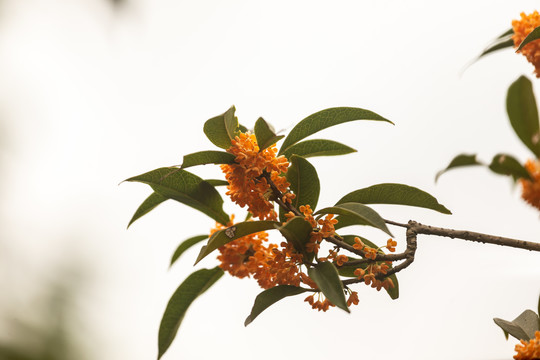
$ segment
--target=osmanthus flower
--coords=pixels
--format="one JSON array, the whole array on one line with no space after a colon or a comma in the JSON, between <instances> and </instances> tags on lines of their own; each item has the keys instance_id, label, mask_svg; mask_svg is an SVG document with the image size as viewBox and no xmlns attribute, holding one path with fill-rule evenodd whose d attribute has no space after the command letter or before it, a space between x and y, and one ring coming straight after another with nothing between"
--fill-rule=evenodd
<instances>
[{"instance_id":1,"label":"osmanthus flower","mask_svg":"<svg viewBox=\"0 0 540 360\"><path fill-rule=\"evenodd\" d=\"M532 179L533 180L523 179L519 179L522 187L522 197L526 202L540 210L540 161L536 160L528 160L525 165L526 170L528 171Z\"/></svg>"},{"instance_id":2,"label":"osmanthus flower","mask_svg":"<svg viewBox=\"0 0 540 360\"><path fill-rule=\"evenodd\" d=\"M540 331L535 331L535 338L531 339L528 341L520 340L520 343L515 346L515 351L518 353L512 357L516 360L529 360L540 359Z\"/></svg>"},{"instance_id":3,"label":"osmanthus flower","mask_svg":"<svg viewBox=\"0 0 540 360\"><path fill-rule=\"evenodd\" d=\"M268 173L272 181L283 195L283 202L291 202L295 195L288 192L289 184L284 175L288 169L289 163L284 156L277 156L277 149L275 144L262 150L258 146L255 134L241 133L231 141L232 145L227 151L235 156L235 163L220 165L228 183L226 194L230 196L231 200L241 207L247 206L250 213L261 220L276 220L277 216L270 198L272 194L271 188L263 174Z\"/></svg>"},{"instance_id":4,"label":"osmanthus flower","mask_svg":"<svg viewBox=\"0 0 540 360\"><path fill-rule=\"evenodd\" d=\"M530 14L520 13L521 19L512 21L513 33L512 38L514 42L514 47L518 47L523 41L536 27L540 26L540 15L536 10ZM523 47L520 51L535 68L536 77L540 77L540 41L536 40L531 42Z\"/></svg>"}]
</instances>

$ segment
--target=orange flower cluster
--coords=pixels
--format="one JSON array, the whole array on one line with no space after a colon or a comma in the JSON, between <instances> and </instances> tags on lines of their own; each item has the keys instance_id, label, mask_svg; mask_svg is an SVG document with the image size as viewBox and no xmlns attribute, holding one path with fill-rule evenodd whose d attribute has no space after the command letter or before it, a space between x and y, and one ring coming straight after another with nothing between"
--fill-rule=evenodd
<instances>
[{"instance_id":1,"label":"orange flower cluster","mask_svg":"<svg viewBox=\"0 0 540 360\"><path fill-rule=\"evenodd\" d=\"M261 151L258 145L254 134L241 133L232 140L232 145L227 151L235 156L235 164L224 164L220 166L229 184L227 193L235 203L242 207L248 205L248 211L256 218L263 220L276 220L277 216L273 203L269 200L272 194L271 188L266 179L262 177L263 172L269 173L272 181L283 195L283 202L291 202L295 195L286 191L290 185L282 174L287 172L289 164L284 156L276 157L277 151L275 144Z\"/></svg>"},{"instance_id":2,"label":"orange flower cluster","mask_svg":"<svg viewBox=\"0 0 540 360\"><path fill-rule=\"evenodd\" d=\"M516 48L521 44L528 34L532 32L536 27L540 26L540 14L536 11L528 15L524 13L520 13L521 19L519 20L513 20L512 25L514 33L512 37ZM527 60L534 65L536 77L540 77L540 41L535 40L525 46L520 50L523 55L526 56Z\"/></svg>"},{"instance_id":3,"label":"orange flower cluster","mask_svg":"<svg viewBox=\"0 0 540 360\"><path fill-rule=\"evenodd\" d=\"M317 287L311 278L306 274L301 271L299 267L302 262L302 254L297 253L291 244L284 242L280 244L281 248L276 245L271 243L265 244L268 240L268 234L264 231L245 236L234 240L222 246L218 249L221 254L216 258L221 262L220 267L232 275L240 278L249 277L255 278L262 288L267 289L279 285L291 285L298 286L302 283L313 288ZM211 234L226 227L218 223L215 228L211 230ZM229 225L232 226L232 219Z\"/></svg>"},{"instance_id":4,"label":"orange flower cluster","mask_svg":"<svg viewBox=\"0 0 540 360\"><path fill-rule=\"evenodd\" d=\"M535 338L528 341L520 340L520 344L515 345L515 351L518 353L512 357L516 360L529 360L540 359L540 331L535 331Z\"/></svg>"},{"instance_id":5,"label":"orange flower cluster","mask_svg":"<svg viewBox=\"0 0 540 360\"><path fill-rule=\"evenodd\" d=\"M335 234L335 230L334 225L338 223L338 220L333 218L335 216L332 214L327 214L324 219L320 219L316 221L312 214L313 214L313 210L310 207L310 205L303 205L298 208L304 215L304 219L311 225L314 230L311 234L311 237L309 241L306 245L306 250L308 253L313 252L317 255L320 245L323 238L332 236ZM287 219L291 218L295 215L291 212L288 214L286 214Z\"/></svg>"},{"instance_id":6,"label":"orange flower cluster","mask_svg":"<svg viewBox=\"0 0 540 360\"><path fill-rule=\"evenodd\" d=\"M308 302L312 307L314 309L325 312L330 308L328 307L332 307L336 306L333 304L327 299L325 298L322 302L321 299L321 294L319 291L318 295L318 299L316 302L313 295L308 296L304 301Z\"/></svg>"},{"instance_id":7,"label":"orange flower cluster","mask_svg":"<svg viewBox=\"0 0 540 360\"><path fill-rule=\"evenodd\" d=\"M387 290L394 287L393 281L388 277L383 280L377 279L376 276L382 274L386 274L392 261L386 261L381 263L374 263L367 266L366 269L358 268L354 271L354 275L359 279L363 279L365 284L377 289L379 292L383 287ZM353 247L359 250L364 250L366 258L374 260L377 254L377 249L372 248L365 245L359 237L355 237L355 243ZM390 238L387 243L387 247L396 249L393 247L398 244Z\"/></svg>"},{"instance_id":8,"label":"orange flower cluster","mask_svg":"<svg viewBox=\"0 0 540 360\"><path fill-rule=\"evenodd\" d=\"M525 165L526 170L528 171L533 181L526 179L519 179L522 187L522 197L526 202L540 210L540 161L536 160L528 160Z\"/></svg>"}]
</instances>

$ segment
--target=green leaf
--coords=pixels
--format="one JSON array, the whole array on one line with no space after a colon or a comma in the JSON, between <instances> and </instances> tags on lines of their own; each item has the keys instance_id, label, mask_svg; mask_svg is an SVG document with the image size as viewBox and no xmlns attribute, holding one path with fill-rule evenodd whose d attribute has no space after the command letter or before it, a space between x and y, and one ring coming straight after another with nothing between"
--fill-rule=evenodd
<instances>
[{"instance_id":1,"label":"green leaf","mask_svg":"<svg viewBox=\"0 0 540 360\"><path fill-rule=\"evenodd\" d=\"M283 135L279 136L275 134L274 130L261 116L255 123L254 130L259 147L260 151L274 144L285 136Z\"/></svg>"},{"instance_id":2,"label":"green leaf","mask_svg":"<svg viewBox=\"0 0 540 360\"><path fill-rule=\"evenodd\" d=\"M308 276L316 283L318 287L330 302L340 308L348 312L350 312L346 302L343 286L336 268L331 262L321 262L312 267L308 268Z\"/></svg>"},{"instance_id":3,"label":"green leaf","mask_svg":"<svg viewBox=\"0 0 540 360\"><path fill-rule=\"evenodd\" d=\"M309 290L303 288L290 285L279 285L263 291L256 298L250 314L246 319L244 323L245 326L249 325L257 316L269 307L278 301L286 297L300 294Z\"/></svg>"},{"instance_id":4,"label":"green leaf","mask_svg":"<svg viewBox=\"0 0 540 360\"><path fill-rule=\"evenodd\" d=\"M215 232L210 238L207 244L201 250L195 263L196 264L213 251L222 246L232 241L247 235L263 231L274 229L276 225L279 225L279 222L273 221L247 221L245 222L241 222L222 230Z\"/></svg>"},{"instance_id":5,"label":"green leaf","mask_svg":"<svg viewBox=\"0 0 540 360\"><path fill-rule=\"evenodd\" d=\"M498 174L513 176L514 182L521 178L523 178L531 180L530 174L528 172L516 159L509 155L505 154L497 154L493 159L489 167L490 170Z\"/></svg>"},{"instance_id":6,"label":"green leaf","mask_svg":"<svg viewBox=\"0 0 540 360\"><path fill-rule=\"evenodd\" d=\"M393 274L388 277L393 281L394 287L387 290L385 289L389 296L394 300L399 298L399 285L398 280L396 274ZM369 240L363 237L356 235L346 235L342 237L345 242L350 245L354 245L354 238L359 237L365 245L376 249L378 246ZM366 269L368 264L364 264L357 266L348 266L342 267L338 269L340 275L347 277L356 277L354 274L354 269L359 268ZM384 253L380 248L377 253L384 254ZM351 257L349 260L353 260ZM392 266L390 264L390 269Z\"/></svg>"},{"instance_id":7,"label":"green leaf","mask_svg":"<svg viewBox=\"0 0 540 360\"><path fill-rule=\"evenodd\" d=\"M212 186L216 187L217 186L226 186L230 184L227 181L218 179L205 179L204 181L211 185Z\"/></svg>"},{"instance_id":8,"label":"green leaf","mask_svg":"<svg viewBox=\"0 0 540 360\"><path fill-rule=\"evenodd\" d=\"M519 340L523 340L527 341L535 337L535 332L539 330L539 317L534 311L530 310L526 310L517 317L517 318L512 321L508 321L498 318L493 319L496 324L504 330L505 334L509 334Z\"/></svg>"},{"instance_id":9,"label":"green leaf","mask_svg":"<svg viewBox=\"0 0 540 360\"><path fill-rule=\"evenodd\" d=\"M202 269L195 272L186 278L174 293L169 301L164 313L159 329L158 342L158 360L164 354L171 344L175 337L179 327L189 307L197 297L201 295L221 277L225 273L218 267L211 269Z\"/></svg>"},{"instance_id":10,"label":"green leaf","mask_svg":"<svg viewBox=\"0 0 540 360\"><path fill-rule=\"evenodd\" d=\"M316 208L318 201L320 189L320 182L315 168L304 158L297 156L292 156L291 160L291 165L286 174L286 179L290 184L290 188L296 196L292 201L292 205L298 208L302 205L309 205L312 209Z\"/></svg>"},{"instance_id":11,"label":"green leaf","mask_svg":"<svg viewBox=\"0 0 540 360\"><path fill-rule=\"evenodd\" d=\"M360 203L350 202L348 203L343 203L335 206L322 209L316 212L315 215L330 214L343 215L355 220L360 225L370 225L383 231L393 237L386 225L384 219L381 218L379 214L372 209Z\"/></svg>"},{"instance_id":12,"label":"green leaf","mask_svg":"<svg viewBox=\"0 0 540 360\"><path fill-rule=\"evenodd\" d=\"M506 102L508 115L512 126L515 132L522 142L526 146L535 154L537 158L540 158L540 129L539 120L536 102L532 87L531 81L522 75L509 87Z\"/></svg>"},{"instance_id":13,"label":"green leaf","mask_svg":"<svg viewBox=\"0 0 540 360\"><path fill-rule=\"evenodd\" d=\"M125 181L134 182L140 182L150 185L155 192L168 199L172 199L187 205L204 213L213 219L223 224L227 224L229 220L229 216L222 210L223 200L215 188L197 176L187 171L175 168L160 168L128 179Z\"/></svg>"},{"instance_id":14,"label":"green leaf","mask_svg":"<svg viewBox=\"0 0 540 360\"><path fill-rule=\"evenodd\" d=\"M210 119L204 123L203 130L209 140L215 145L226 150L231 147L231 141L237 134L239 125L237 119L234 115L235 107L233 106L223 114Z\"/></svg>"},{"instance_id":15,"label":"green leaf","mask_svg":"<svg viewBox=\"0 0 540 360\"><path fill-rule=\"evenodd\" d=\"M312 260L314 256L314 253L306 253L305 247L310 239L313 229L309 223L302 217L298 216L291 219L281 226L275 226L285 238L288 242L292 244L296 250L304 255L304 259Z\"/></svg>"},{"instance_id":16,"label":"green leaf","mask_svg":"<svg viewBox=\"0 0 540 360\"><path fill-rule=\"evenodd\" d=\"M170 266L172 266L181 255L188 249L200 242L207 239L209 235L198 235L185 240L178 246L173 255L170 262Z\"/></svg>"},{"instance_id":17,"label":"green leaf","mask_svg":"<svg viewBox=\"0 0 540 360\"><path fill-rule=\"evenodd\" d=\"M516 51L517 52L518 52L526 45L533 41L540 39L540 27L536 27L532 32L528 34L519 46Z\"/></svg>"},{"instance_id":18,"label":"green leaf","mask_svg":"<svg viewBox=\"0 0 540 360\"><path fill-rule=\"evenodd\" d=\"M155 208L160 204L169 199L156 192L153 192L138 208L128 224L128 228L134 222L141 217L148 213Z\"/></svg>"},{"instance_id":19,"label":"green leaf","mask_svg":"<svg viewBox=\"0 0 540 360\"><path fill-rule=\"evenodd\" d=\"M288 160L293 155L297 155L305 158L319 156L328 156L350 154L348 153L356 152L356 150L341 143L329 140L319 139L313 139L300 142L289 147L283 154Z\"/></svg>"},{"instance_id":20,"label":"green leaf","mask_svg":"<svg viewBox=\"0 0 540 360\"><path fill-rule=\"evenodd\" d=\"M425 192L417 188L401 184L389 183L384 183L357 190L350 193L341 198L336 204L337 205L342 203L353 202L365 204L393 204L420 207L434 210L446 214L452 214L449 210L438 202L436 198Z\"/></svg>"},{"instance_id":21,"label":"green leaf","mask_svg":"<svg viewBox=\"0 0 540 360\"><path fill-rule=\"evenodd\" d=\"M435 181L437 181L440 176L444 173L451 169L459 167L469 166L484 165L484 164L476 160L476 154L460 154L455 157L446 168L440 171L436 174Z\"/></svg>"},{"instance_id":22,"label":"green leaf","mask_svg":"<svg viewBox=\"0 0 540 360\"><path fill-rule=\"evenodd\" d=\"M235 162L235 156L229 153L220 151L202 151L190 154L183 157L183 162L180 168L184 169L190 167L199 165L212 164L231 164Z\"/></svg>"},{"instance_id":23,"label":"green leaf","mask_svg":"<svg viewBox=\"0 0 540 360\"><path fill-rule=\"evenodd\" d=\"M484 56L493 52L507 48L510 48L514 46L514 42L512 38L513 30L510 30L511 34L496 39L479 55L477 59L478 59Z\"/></svg>"},{"instance_id":24,"label":"green leaf","mask_svg":"<svg viewBox=\"0 0 540 360\"><path fill-rule=\"evenodd\" d=\"M240 124L239 123L238 130L243 133L249 132L248 131L247 127L243 126L245 125Z\"/></svg>"},{"instance_id":25,"label":"green leaf","mask_svg":"<svg viewBox=\"0 0 540 360\"><path fill-rule=\"evenodd\" d=\"M364 109L348 107L338 107L323 110L313 114L300 121L291 131L284 141L279 152L280 155L284 153L293 145L299 141L319 131L332 126L351 121L358 120L363 120L384 121L393 124L392 122L373 112Z\"/></svg>"}]
</instances>

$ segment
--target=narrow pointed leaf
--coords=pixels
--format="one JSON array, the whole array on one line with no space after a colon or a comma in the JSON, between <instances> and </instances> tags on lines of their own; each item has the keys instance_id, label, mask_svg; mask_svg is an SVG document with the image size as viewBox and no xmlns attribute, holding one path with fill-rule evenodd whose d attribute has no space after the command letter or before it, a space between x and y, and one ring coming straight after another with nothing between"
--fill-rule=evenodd
<instances>
[{"instance_id":1,"label":"narrow pointed leaf","mask_svg":"<svg viewBox=\"0 0 540 360\"><path fill-rule=\"evenodd\" d=\"M504 332L511 335L519 340L523 340L527 341L534 337L535 331L539 331L538 324L538 315L534 311L530 310L526 310L512 321L509 321L498 318L493 319L496 324L503 329Z\"/></svg>"},{"instance_id":2,"label":"narrow pointed leaf","mask_svg":"<svg viewBox=\"0 0 540 360\"><path fill-rule=\"evenodd\" d=\"M304 158L297 156L292 156L291 160L291 165L286 174L287 181L290 183L290 188L296 196L291 202L297 209L302 205L310 205L311 209L315 209L317 205L320 191L320 182L315 168Z\"/></svg>"},{"instance_id":3,"label":"narrow pointed leaf","mask_svg":"<svg viewBox=\"0 0 540 360\"><path fill-rule=\"evenodd\" d=\"M525 46L531 42L536 40L540 39L540 27L536 27L533 31L528 34L519 46L516 51L517 52L518 52Z\"/></svg>"},{"instance_id":4,"label":"narrow pointed leaf","mask_svg":"<svg viewBox=\"0 0 540 360\"><path fill-rule=\"evenodd\" d=\"M235 108L233 105L227 112L206 121L204 125L203 130L209 140L215 145L224 149L228 149L231 145L231 141L234 137L238 129L238 119L234 116Z\"/></svg>"},{"instance_id":5,"label":"narrow pointed leaf","mask_svg":"<svg viewBox=\"0 0 540 360\"><path fill-rule=\"evenodd\" d=\"M186 278L174 293L169 301L164 313L159 329L158 342L158 360L164 354L171 344L175 337L182 321L189 307L193 302L198 297L217 281L225 273L218 267L211 269L202 269L195 272Z\"/></svg>"},{"instance_id":6,"label":"narrow pointed leaf","mask_svg":"<svg viewBox=\"0 0 540 360\"><path fill-rule=\"evenodd\" d=\"M383 231L393 237L393 236L387 227L384 221L377 212L367 206L360 203L348 202L350 203L343 203L335 206L322 209L316 212L315 215L330 214L343 215L355 220L360 225L370 225Z\"/></svg>"},{"instance_id":7,"label":"narrow pointed leaf","mask_svg":"<svg viewBox=\"0 0 540 360\"><path fill-rule=\"evenodd\" d=\"M259 147L260 151L274 144L285 136L283 135L276 135L273 128L261 117L255 123L254 130Z\"/></svg>"},{"instance_id":8,"label":"narrow pointed leaf","mask_svg":"<svg viewBox=\"0 0 540 360\"><path fill-rule=\"evenodd\" d=\"M512 126L515 132L522 142L526 146L535 154L537 158L540 158L540 129L538 112L535 98L532 87L531 81L522 75L509 87L506 100L507 108L507 112Z\"/></svg>"},{"instance_id":9,"label":"narrow pointed leaf","mask_svg":"<svg viewBox=\"0 0 540 360\"><path fill-rule=\"evenodd\" d=\"M393 124L392 122L373 112L364 109L348 107L337 107L323 110L313 114L300 121L291 131L282 144L279 154L283 154L290 147L299 141L319 131L332 126L351 121L360 120L384 121Z\"/></svg>"},{"instance_id":10,"label":"narrow pointed leaf","mask_svg":"<svg viewBox=\"0 0 540 360\"><path fill-rule=\"evenodd\" d=\"M210 238L207 244L201 250L195 263L196 264L213 251L222 246L232 241L247 235L263 231L274 229L276 225L279 225L279 222L273 221L247 221L245 222L241 222L222 230L215 232Z\"/></svg>"},{"instance_id":11,"label":"narrow pointed leaf","mask_svg":"<svg viewBox=\"0 0 540 360\"><path fill-rule=\"evenodd\" d=\"M153 192L138 208L128 224L128 227L137 220L148 213L155 208L160 204L168 199L167 197L163 196L159 193Z\"/></svg>"},{"instance_id":12,"label":"narrow pointed leaf","mask_svg":"<svg viewBox=\"0 0 540 360\"><path fill-rule=\"evenodd\" d=\"M231 164L235 162L235 156L229 153L220 151L202 151L200 152L193 153L184 156L181 168L184 169L190 167L199 165L212 164Z\"/></svg>"},{"instance_id":13,"label":"narrow pointed leaf","mask_svg":"<svg viewBox=\"0 0 540 360\"><path fill-rule=\"evenodd\" d=\"M126 180L132 182L140 182L150 185L155 192L168 199L172 199L187 205L204 213L222 224L227 224L229 220L229 216L223 211L223 200L215 188L197 176L187 171L175 168L160 168L155 170L136 176Z\"/></svg>"},{"instance_id":14,"label":"narrow pointed leaf","mask_svg":"<svg viewBox=\"0 0 540 360\"><path fill-rule=\"evenodd\" d=\"M506 175L510 175L516 181L521 178L523 178L531 180L530 174L528 172L516 159L509 155L505 154L497 154L493 159L489 167L490 170L498 174Z\"/></svg>"},{"instance_id":15,"label":"narrow pointed leaf","mask_svg":"<svg viewBox=\"0 0 540 360\"><path fill-rule=\"evenodd\" d=\"M296 250L304 255L304 259L312 260L314 256L314 253L306 253L305 247L310 239L313 229L309 223L302 217L298 216L291 219L281 226L276 226L277 230L284 236L288 242L292 244Z\"/></svg>"},{"instance_id":16,"label":"narrow pointed leaf","mask_svg":"<svg viewBox=\"0 0 540 360\"><path fill-rule=\"evenodd\" d=\"M343 286L336 268L331 262L321 262L312 267L308 268L308 276L316 283L318 287L330 302L347 312L350 312L346 302Z\"/></svg>"},{"instance_id":17,"label":"narrow pointed leaf","mask_svg":"<svg viewBox=\"0 0 540 360\"><path fill-rule=\"evenodd\" d=\"M444 173L451 169L457 168L460 167L471 166L484 165L483 163L479 162L476 158L476 154L460 154L455 157L446 168L440 171L436 174L435 181L437 181L440 176Z\"/></svg>"},{"instance_id":18,"label":"narrow pointed leaf","mask_svg":"<svg viewBox=\"0 0 540 360\"><path fill-rule=\"evenodd\" d=\"M195 245L208 238L208 235L198 235L185 240L178 246L173 255L170 262L170 266L172 266L185 251Z\"/></svg>"},{"instance_id":19,"label":"narrow pointed leaf","mask_svg":"<svg viewBox=\"0 0 540 360\"><path fill-rule=\"evenodd\" d=\"M314 139L297 143L289 147L283 154L288 160L293 155L297 155L305 158L319 156L329 156L349 154L357 150L338 142L322 139Z\"/></svg>"},{"instance_id":20,"label":"narrow pointed leaf","mask_svg":"<svg viewBox=\"0 0 540 360\"><path fill-rule=\"evenodd\" d=\"M510 48L514 46L514 42L512 38L512 35L507 35L507 36L499 38L495 40L479 55L477 59L478 59L489 54L498 50L501 50L506 48Z\"/></svg>"},{"instance_id":21,"label":"narrow pointed leaf","mask_svg":"<svg viewBox=\"0 0 540 360\"><path fill-rule=\"evenodd\" d=\"M346 195L337 202L336 205L349 202L355 202L365 204L391 204L412 206L425 208L437 211L446 214L452 214L449 210L438 202L436 198L425 192L417 188L402 184L388 183L375 185L354 191Z\"/></svg>"},{"instance_id":22,"label":"narrow pointed leaf","mask_svg":"<svg viewBox=\"0 0 540 360\"><path fill-rule=\"evenodd\" d=\"M250 314L246 319L244 323L245 326L249 325L256 317L269 307L278 301L286 297L300 294L305 292L309 290L303 288L290 285L279 285L266 290L265 290L259 294L256 298Z\"/></svg>"}]
</instances>

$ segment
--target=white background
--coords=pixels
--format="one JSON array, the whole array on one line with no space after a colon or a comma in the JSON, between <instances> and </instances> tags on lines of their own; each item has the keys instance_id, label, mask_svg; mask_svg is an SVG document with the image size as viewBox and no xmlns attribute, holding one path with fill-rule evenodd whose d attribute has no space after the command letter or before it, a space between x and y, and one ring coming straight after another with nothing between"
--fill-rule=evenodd
<instances>
[{"instance_id":1,"label":"white background","mask_svg":"<svg viewBox=\"0 0 540 360\"><path fill-rule=\"evenodd\" d=\"M412 219L435 226L469 230L539 242L539 212L523 202L509 180L480 168L451 172L434 184L434 175L459 152L476 153L487 163L497 152L509 152L523 162L532 156L511 130L505 111L506 88L523 73L532 78L532 66L510 49L493 54L462 70L491 40L509 28L521 11L533 12L537 1L457 1L444 3L424 0L340 1L212 1L134 0L118 9L98 0L4 0L0 7L1 240L0 246L2 301L5 312L31 311L28 299L60 271L84 272L78 306L83 322L76 335L91 344L89 356L98 359L153 359L157 353L157 328L168 298L190 271L198 250L188 251L170 271L168 260L182 239L207 232L215 222L181 204L167 202L125 230L130 217L151 190L146 185L120 182L127 178L159 167L180 164L185 153L215 148L202 133L203 122L235 105L240 122L251 128L259 115L286 132L305 116L328 107L351 106L373 110L397 124L351 122L317 134L352 146L359 152L342 157L312 159L321 180L320 206L331 205L347 192L381 182L400 182L427 190L454 213L450 216L422 209L376 206L384 217L403 222ZM242 324L259 289L254 281L224 277L191 307L170 350L162 359L233 359L352 358L373 359L509 359L513 355L514 339L506 340L491 318L514 319L524 308L536 308L540 286L540 254L435 237L420 236L416 262L400 275L400 298L394 302L384 293L359 285L360 304L349 315L335 308L324 314L311 310L300 296L275 304L246 329ZM193 170L203 177L220 177L219 171L208 166ZM400 250L404 246L403 231L394 227ZM386 236L370 231L373 241L386 242ZM200 266L211 267L216 263L209 257Z\"/></svg>"}]
</instances>

